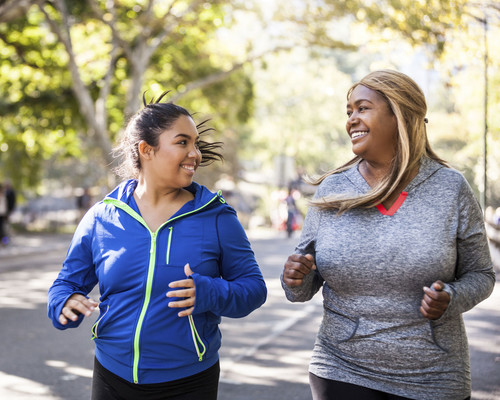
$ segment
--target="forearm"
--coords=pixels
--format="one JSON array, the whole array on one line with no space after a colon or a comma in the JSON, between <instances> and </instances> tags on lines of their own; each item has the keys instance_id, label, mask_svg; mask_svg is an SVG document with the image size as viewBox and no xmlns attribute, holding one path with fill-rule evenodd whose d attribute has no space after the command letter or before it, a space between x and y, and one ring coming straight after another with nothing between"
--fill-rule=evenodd
<instances>
[{"instance_id":1,"label":"forearm","mask_svg":"<svg viewBox=\"0 0 500 400\"><path fill-rule=\"evenodd\" d=\"M267 295L267 289L261 275L257 274L238 279L234 281L228 281L222 278L214 278L196 274L191 275L195 282L196 293L195 306L192 314L202 313L209 311L219 316L238 318L246 316L259 307L265 302Z\"/></svg>"},{"instance_id":2,"label":"forearm","mask_svg":"<svg viewBox=\"0 0 500 400\"><path fill-rule=\"evenodd\" d=\"M290 287L285 284L283 278L283 273L281 276L281 284L286 296L289 301L294 302L304 302L309 300L316 294L323 284L323 280L319 274L315 270L309 274L305 276L301 285L294 287Z\"/></svg>"}]
</instances>

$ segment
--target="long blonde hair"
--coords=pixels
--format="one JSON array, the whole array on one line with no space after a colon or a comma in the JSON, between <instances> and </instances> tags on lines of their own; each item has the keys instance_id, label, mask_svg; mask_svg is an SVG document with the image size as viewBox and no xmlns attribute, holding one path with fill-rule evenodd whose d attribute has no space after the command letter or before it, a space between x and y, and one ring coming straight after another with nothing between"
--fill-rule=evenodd
<instances>
[{"instance_id":1,"label":"long blonde hair","mask_svg":"<svg viewBox=\"0 0 500 400\"><path fill-rule=\"evenodd\" d=\"M372 72L356 83L348 90L347 99L351 96L353 90L360 85L364 86L379 93L384 99L396 117L398 130L396 154L392 161L389 174L376 186L368 192L359 196L345 195L333 195L312 200L311 204L320 208L329 210L336 209L341 214L353 208L359 207L364 208L371 208L385 201L403 182L407 182L412 174L418 167L421 159L425 156L435 160L441 164L446 165L448 164L436 155L429 144L426 131L426 117L427 107L425 97L422 91L415 81L405 74L391 70L380 70ZM324 174L316 180L311 180L312 184L318 185L330 175L344 171L359 163L363 158L356 156L345 164Z\"/></svg>"}]
</instances>

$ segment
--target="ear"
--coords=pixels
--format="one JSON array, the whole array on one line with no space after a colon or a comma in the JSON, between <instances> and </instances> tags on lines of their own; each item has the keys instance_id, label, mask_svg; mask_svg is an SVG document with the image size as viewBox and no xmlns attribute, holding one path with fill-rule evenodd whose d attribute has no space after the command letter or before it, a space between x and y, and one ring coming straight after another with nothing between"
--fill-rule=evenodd
<instances>
[{"instance_id":1,"label":"ear","mask_svg":"<svg viewBox=\"0 0 500 400\"><path fill-rule=\"evenodd\" d=\"M150 159L152 154L153 148L149 145L143 140L141 140L138 145L139 155L146 159Z\"/></svg>"}]
</instances>

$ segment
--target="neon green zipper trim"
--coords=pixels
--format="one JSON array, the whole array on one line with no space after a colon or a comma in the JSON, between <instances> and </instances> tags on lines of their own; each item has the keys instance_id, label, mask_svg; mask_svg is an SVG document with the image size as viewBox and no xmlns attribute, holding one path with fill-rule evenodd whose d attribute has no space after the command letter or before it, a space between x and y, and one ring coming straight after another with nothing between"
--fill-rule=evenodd
<instances>
[{"instance_id":1,"label":"neon green zipper trim","mask_svg":"<svg viewBox=\"0 0 500 400\"><path fill-rule=\"evenodd\" d=\"M169 227L169 232L167 248L166 260L166 264L169 264L169 260L170 252L171 242L173 230L173 227Z\"/></svg>"},{"instance_id":2,"label":"neon green zipper trim","mask_svg":"<svg viewBox=\"0 0 500 400\"><path fill-rule=\"evenodd\" d=\"M93 335L91 339L92 340L98 338L97 333L98 326L109 310L109 306L108 304L106 311L102 316L102 317L97 320L94 324L91 329L91 331Z\"/></svg>"},{"instance_id":3,"label":"neon green zipper trim","mask_svg":"<svg viewBox=\"0 0 500 400\"><path fill-rule=\"evenodd\" d=\"M157 231L152 234L152 241L151 245L149 265L148 270L147 280L144 303L138 320L134 337L134 352L133 375L134 383L138 383L138 369L140 350L139 343L142 326L149 303L150 302L154 271L155 266L156 250L156 243Z\"/></svg>"},{"instance_id":4,"label":"neon green zipper trim","mask_svg":"<svg viewBox=\"0 0 500 400\"><path fill-rule=\"evenodd\" d=\"M198 360L201 362L206 351L206 348L197 331L196 327L194 323L193 315L189 315L188 318L190 325L191 332L193 340L196 350L198 356ZM201 352L198 344L200 344L203 349Z\"/></svg>"},{"instance_id":5,"label":"neon green zipper trim","mask_svg":"<svg viewBox=\"0 0 500 400\"><path fill-rule=\"evenodd\" d=\"M151 231L142 217L127 204L119 200L110 198L106 198L102 201L107 204L112 204L116 207L121 209L127 213L143 225L147 229L151 236L150 256L148 270L147 281L144 301L134 335L134 347L133 378L135 384L139 383L138 376L138 370L140 354L140 347L139 345L142 326L150 300L155 266L156 252L156 240L158 232L167 224L182 217L195 213L211 204L218 196L220 200L224 204L224 199L220 197L221 190L212 199L200 207L194 210L175 217L168 220L158 228L156 232ZM189 321L192 335L199 361L201 362L206 349L197 332L192 316L190 314ZM170 228L167 257L169 259L172 232L172 228ZM198 344L200 343L204 351L200 352Z\"/></svg>"},{"instance_id":6,"label":"neon green zipper trim","mask_svg":"<svg viewBox=\"0 0 500 400\"><path fill-rule=\"evenodd\" d=\"M147 309L150 301L153 278L154 274L156 253L156 241L157 233L162 226L160 226L156 232L152 232L147 225L143 218L128 205L120 200L108 198L104 200L105 203L112 204L116 207L121 209L126 212L143 225L147 229L151 236L151 242L149 263L144 301L136 327L134 338L134 349L133 372L133 379L134 383L138 383L138 368L140 352L140 334Z\"/></svg>"}]
</instances>

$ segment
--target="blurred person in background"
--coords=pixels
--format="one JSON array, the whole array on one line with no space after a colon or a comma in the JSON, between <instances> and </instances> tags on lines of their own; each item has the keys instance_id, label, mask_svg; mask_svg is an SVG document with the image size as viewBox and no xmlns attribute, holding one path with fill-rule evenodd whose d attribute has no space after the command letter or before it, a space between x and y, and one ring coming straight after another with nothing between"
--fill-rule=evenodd
<instances>
[{"instance_id":1,"label":"blurred person in background","mask_svg":"<svg viewBox=\"0 0 500 400\"><path fill-rule=\"evenodd\" d=\"M17 200L17 195L14 189L10 180L6 180L5 183L5 193L7 201L7 217L11 217L10 216L15 209L16 208Z\"/></svg>"},{"instance_id":2,"label":"blurred person in background","mask_svg":"<svg viewBox=\"0 0 500 400\"><path fill-rule=\"evenodd\" d=\"M8 207L8 203L7 198L5 185L0 182L0 245L7 245L9 241L7 234Z\"/></svg>"},{"instance_id":3,"label":"blurred person in background","mask_svg":"<svg viewBox=\"0 0 500 400\"><path fill-rule=\"evenodd\" d=\"M5 194L7 202L7 213L5 225L6 235L6 242L8 243L10 240L10 235L13 234L9 224L11 215L14 211L16 207L17 203L17 195L14 189L10 180L5 180Z\"/></svg>"},{"instance_id":4,"label":"blurred person in background","mask_svg":"<svg viewBox=\"0 0 500 400\"><path fill-rule=\"evenodd\" d=\"M92 204L92 197L90 193L90 191L88 187L84 187L81 195L77 196L76 200L77 204L77 207L79 211L79 217L81 220L87 211L88 211Z\"/></svg>"},{"instance_id":5,"label":"blurred person in background","mask_svg":"<svg viewBox=\"0 0 500 400\"><path fill-rule=\"evenodd\" d=\"M192 180L198 166L223 158L219 152L221 142L209 143L199 138L212 129L204 128L205 121L197 126L188 110L171 103L160 103L166 92L155 102L150 102L130 120L118 150L126 158L119 173L129 178L87 212L77 228L62 269L49 291L48 314L57 329L75 328L99 306L100 315L92 330L96 348L92 392L92 400L134 399L216 400L220 370L218 350L221 344L221 334L218 327L222 316L238 318L246 316L265 302L267 290L250 244L233 208L226 203L220 193L213 193ZM88 298L88 293L99 283L100 303Z\"/></svg>"},{"instance_id":6,"label":"blurred person in background","mask_svg":"<svg viewBox=\"0 0 500 400\"><path fill-rule=\"evenodd\" d=\"M352 143L353 159L344 165L325 174L315 182L319 186L305 220L300 240L293 255L286 261L281 279L287 298L292 301L308 301L322 288L324 309L323 320L317 336L309 369L309 379L314 400L346 399L367 400L427 399L454 400L470 399L471 385L468 345L462 315L491 294L495 281L481 209L469 185L461 173L451 168L432 151L427 138L426 102L423 92L411 78L397 71L383 70L370 73L348 91L346 129Z\"/></svg>"},{"instance_id":7,"label":"blurred person in background","mask_svg":"<svg viewBox=\"0 0 500 400\"><path fill-rule=\"evenodd\" d=\"M297 224L297 219L299 212L295 201L294 194L295 189L290 185L289 187L288 194L285 199L287 210L286 229L288 238L292 237L293 231L298 229Z\"/></svg>"}]
</instances>

